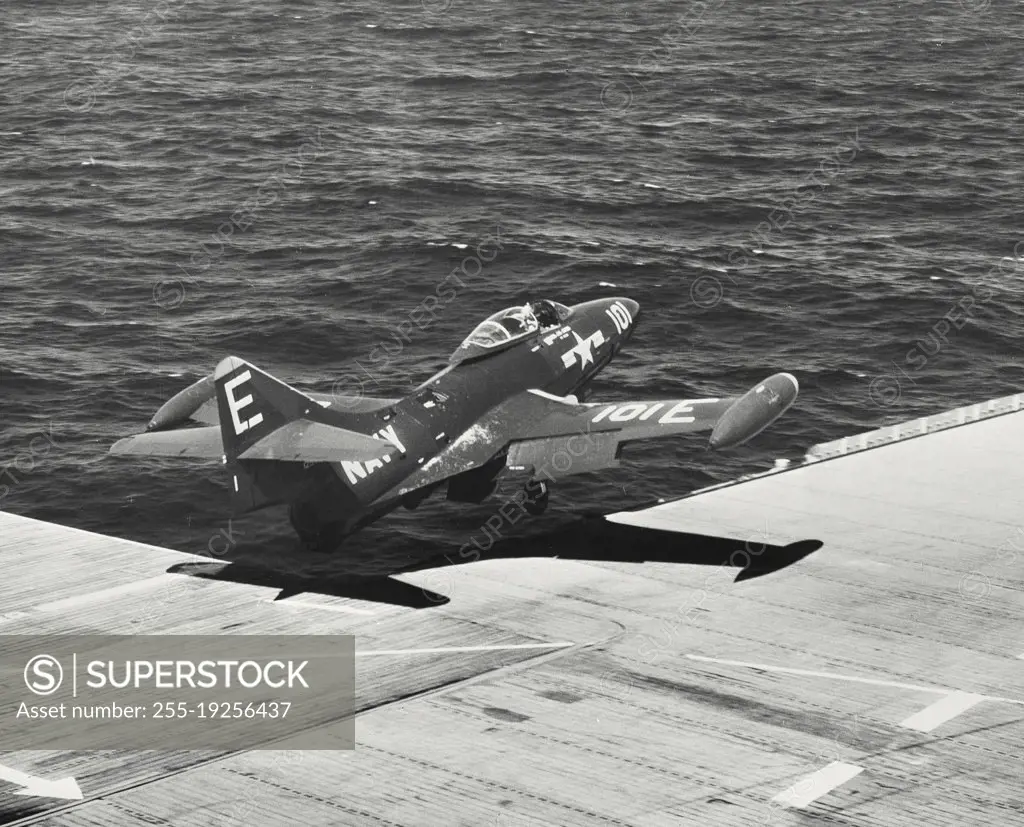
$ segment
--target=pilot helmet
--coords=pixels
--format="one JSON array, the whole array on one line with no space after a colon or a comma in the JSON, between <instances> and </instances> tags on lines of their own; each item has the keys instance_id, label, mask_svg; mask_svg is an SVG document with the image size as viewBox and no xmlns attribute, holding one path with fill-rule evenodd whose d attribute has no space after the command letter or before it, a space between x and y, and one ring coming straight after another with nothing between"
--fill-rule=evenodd
<instances>
[{"instance_id":1,"label":"pilot helmet","mask_svg":"<svg viewBox=\"0 0 1024 827\"><path fill-rule=\"evenodd\" d=\"M547 300L539 300L532 303L532 310L541 327L547 327L559 323L559 316L556 308L553 303Z\"/></svg>"}]
</instances>

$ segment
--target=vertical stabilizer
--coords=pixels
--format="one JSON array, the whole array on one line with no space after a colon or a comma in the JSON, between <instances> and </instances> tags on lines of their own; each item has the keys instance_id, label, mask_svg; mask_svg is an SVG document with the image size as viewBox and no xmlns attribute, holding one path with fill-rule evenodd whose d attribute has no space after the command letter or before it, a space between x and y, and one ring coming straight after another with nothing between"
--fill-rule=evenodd
<instances>
[{"instance_id":1,"label":"vertical stabilizer","mask_svg":"<svg viewBox=\"0 0 1024 827\"><path fill-rule=\"evenodd\" d=\"M229 356L220 362L214 374L218 409L225 455L229 462L285 424L302 418L319 404L312 398L237 357Z\"/></svg>"}]
</instances>

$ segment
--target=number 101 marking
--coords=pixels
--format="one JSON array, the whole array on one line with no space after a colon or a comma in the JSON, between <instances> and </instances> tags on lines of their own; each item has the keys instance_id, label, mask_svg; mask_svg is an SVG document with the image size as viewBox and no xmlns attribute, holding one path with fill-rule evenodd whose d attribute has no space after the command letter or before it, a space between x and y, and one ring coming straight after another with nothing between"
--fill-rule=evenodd
<instances>
[{"instance_id":1,"label":"number 101 marking","mask_svg":"<svg viewBox=\"0 0 1024 827\"><path fill-rule=\"evenodd\" d=\"M627 308L621 302L616 301L605 311L609 315L615 326L618 333L621 333L630 327L633 321L632 317Z\"/></svg>"}]
</instances>

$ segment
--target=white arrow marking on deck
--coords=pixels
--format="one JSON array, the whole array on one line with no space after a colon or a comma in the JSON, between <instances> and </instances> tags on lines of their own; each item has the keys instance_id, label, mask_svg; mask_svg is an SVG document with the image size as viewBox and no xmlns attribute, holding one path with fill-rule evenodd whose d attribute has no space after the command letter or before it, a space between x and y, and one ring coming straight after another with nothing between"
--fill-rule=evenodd
<instances>
[{"instance_id":1,"label":"white arrow marking on deck","mask_svg":"<svg viewBox=\"0 0 1024 827\"><path fill-rule=\"evenodd\" d=\"M806 777L776 796L772 800L782 805L794 808L803 808L824 795L855 777L862 772L864 768L840 762L834 762Z\"/></svg>"},{"instance_id":2,"label":"white arrow marking on deck","mask_svg":"<svg viewBox=\"0 0 1024 827\"><path fill-rule=\"evenodd\" d=\"M0 764L0 779L18 785L23 788L15 792L16 795L55 798L73 800L80 800L84 797L73 776L54 781L41 778Z\"/></svg>"},{"instance_id":3,"label":"white arrow marking on deck","mask_svg":"<svg viewBox=\"0 0 1024 827\"><path fill-rule=\"evenodd\" d=\"M456 653L511 650L546 649L567 648L576 644L570 642L559 642L555 643L537 643L506 645L471 646L461 647L447 647L416 649L390 650L358 651L354 654L357 657L392 655L430 654L445 653Z\"/></svg>"},{"instance_id":4,"label":"white arrow marking on deck","mask_svg":"<svg viewBox=\"0 0 1024 827\"><path fill-rule=\"evenodd\" d=\"M923 732L929 732L986 699L984 695L956 691L940 699L929 706L901 722L899 726Z\"/></svg>"}]
</instances>

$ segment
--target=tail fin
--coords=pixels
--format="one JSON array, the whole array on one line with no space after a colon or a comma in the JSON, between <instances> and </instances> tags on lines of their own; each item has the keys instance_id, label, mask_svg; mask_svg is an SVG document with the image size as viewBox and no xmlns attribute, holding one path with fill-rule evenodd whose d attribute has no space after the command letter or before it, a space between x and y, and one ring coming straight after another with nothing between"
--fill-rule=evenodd
<instances>
[{"instance_id":1,"label":"tail fin","mask_svg":"<svg viewBox=\"0 0 1024 827\"><path fill-rule=\"evenodd\" d=\"M217 402L225 456L229 460L233 460L264 438L289 422L299 419L319 404L303 393L237 357L229 356L221 361L214 374Z\"/></svg>"},{"instance_id":2,"label":"tail fin","mask_svg":"<svg viewBox=\"0 0 1024 827\"><path fill-rule=\"evenodd\" d=\"M216 393L224 456L229 460L273 460L285 462L333 462L378 460L400 449L392 443L346 427L349 418L327 410L327 403L318 401L236 357L228 357L221 362L215 373Z\"/></svg>"},{"instance_id":3,"label":"tail fin","mask_svg":"<svg viewBox=\"0 0 1024 827\"><path fill-rule=\"evenodd\" d=\"M237 357L226 357L217 367L214 377L224 459L233 481L232 501L237 514L272 504L307 497L310 490L328 492L340 499L345 493L336 475L326 472L322 463L379 460L398 450L392 443L334 424L337 415L325 410L325 405Z\"/></svg>"}]
</instances>

